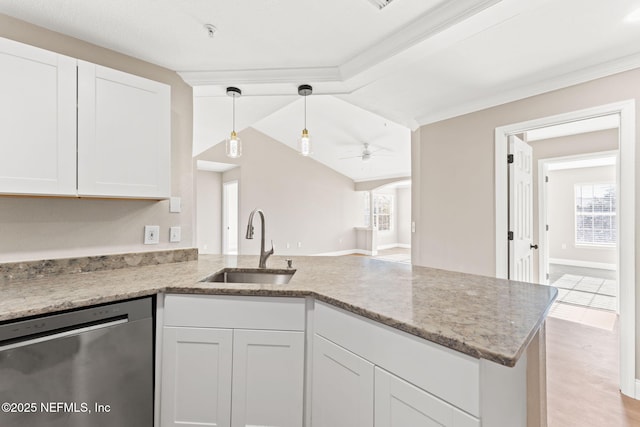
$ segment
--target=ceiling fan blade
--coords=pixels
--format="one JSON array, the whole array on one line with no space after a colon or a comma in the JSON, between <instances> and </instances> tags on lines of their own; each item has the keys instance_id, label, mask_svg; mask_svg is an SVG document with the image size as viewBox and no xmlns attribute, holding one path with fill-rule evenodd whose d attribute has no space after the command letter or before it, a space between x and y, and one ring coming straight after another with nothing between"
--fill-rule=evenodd
<instances>
[{"instance_id":1,"label":"ceiling fan blade","mask_svg":"<svg viewBox=\"0 0 640 427\"><path fill-rule=\"evenodd\" d=\"M351 156L347 157L339 158L340 160L349 159L360 158L363 156L361 155L357 155L355 156Z\"/></svg>"}]
</instances>

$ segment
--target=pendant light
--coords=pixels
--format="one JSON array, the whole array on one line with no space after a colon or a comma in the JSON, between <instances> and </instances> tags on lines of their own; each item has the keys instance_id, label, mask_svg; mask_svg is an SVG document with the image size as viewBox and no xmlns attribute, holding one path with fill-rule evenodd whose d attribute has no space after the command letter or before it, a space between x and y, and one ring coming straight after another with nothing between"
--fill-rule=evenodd
<instances>
[{"instance_id":1,"label":"pendant light","mask_svg":"<svg viewBox=\"0 0 640 427\"><path fill-rule=\"evenodd\" d=\"M299 142L299 149L300 153L304 156L308 156L312 153L311 148L311 143L309 133L307 129L306 122L306 97L312 93L312 87L305 84L298 87L298 94L304 97L304 128L301 135Z\"/></svg>"},{"instance_id":2,"label":"pendant light","mask_svg":"<svg viewBox=\"0 0 640 427\"><path fill-rule=\"evenodd\" d=\"M241 96L241 90L235 87L227 87L226 91L227 95L233 98L232 130L230 137L225 140L226 151L226 155L231 158L239 158L242 154L242 146L241 139L237 135L235 131L235 98Z\"/></svg>"}]
</instances>

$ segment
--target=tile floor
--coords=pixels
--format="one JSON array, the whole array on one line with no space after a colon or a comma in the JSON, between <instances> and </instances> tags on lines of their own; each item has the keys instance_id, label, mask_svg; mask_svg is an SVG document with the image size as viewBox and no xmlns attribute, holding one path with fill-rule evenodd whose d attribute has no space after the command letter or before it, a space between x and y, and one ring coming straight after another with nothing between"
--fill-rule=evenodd
<instances>
[{"instance_id":1,"label":"tile floor","mask_svg":"<svg viewBox=\"0 0 640 427\"><path fill-rule=\"evenodd\" d=\"M550 264L550 285L557 287L559 292L558 297L549 312L549 316L582 324L610 331L613 330L617 318L616 309L617 288L615 271Z\"/></svg>"},{"instance_id":2,"label":"tile floor","mask_svg":"<svg viewBox=\"0 0 640 427\"><path fill-rule=\"evenodd\" d=\"M573 267L550 264L550 281L551 285L557 287L559 291L557 302L612 311L616 310L617 285L614 271L586 268Z\"/></svg>"}]
</instances>

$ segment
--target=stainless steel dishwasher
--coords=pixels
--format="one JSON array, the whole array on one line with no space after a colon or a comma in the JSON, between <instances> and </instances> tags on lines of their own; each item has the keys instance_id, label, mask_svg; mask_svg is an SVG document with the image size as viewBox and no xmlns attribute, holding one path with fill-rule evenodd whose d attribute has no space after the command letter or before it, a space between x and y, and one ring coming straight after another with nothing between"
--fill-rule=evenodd
<instances>
[{"instance_id":1,"label":"stainless steel dishwasher","mask_svg":"<svg viewBox=\"0 0 640 427\"><path fill-rule=\"evenodd\" d=\"M153 340L152 298L144 298L7 323L0 325L0 427L153 427Z\"/></svg>"}]
</instances>

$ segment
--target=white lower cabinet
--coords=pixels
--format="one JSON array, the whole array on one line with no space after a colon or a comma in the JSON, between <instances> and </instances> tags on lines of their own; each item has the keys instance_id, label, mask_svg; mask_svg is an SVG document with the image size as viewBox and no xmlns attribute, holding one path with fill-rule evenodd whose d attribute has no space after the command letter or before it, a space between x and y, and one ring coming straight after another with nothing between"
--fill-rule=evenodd
<instances>
[{"instance_id":1,"label":"white lower cabinet","mask_svg":"<svg viewBox=\"0 0 640 427\"><path fill-rule=\"evenodd\" d=\"M305 339L305 304L303 299L283 298L224 297L169 295L165 299L162 353L160 423L162 427L194 426L237 427L261 426L278 427L300 427L303 423ZM272 330L273 326L292 330Z\"/></svg>"},{"instance_id":2,"label":"white lower cabinet","mask_svg":"<svg viewBox=\"0 0 640 427\"><path fill-rule=\"evenodd\" d=\"M375 427L480 427L480 421L459 410L423 390L377 367L375 367Z\"/></svg>"},{"instance_id":3,"label":"white lower cabinet","mask_svg":"<svg viewBox=\"0 0 640 427\"><path fill-rule=\"evenodd\" d=\"M317 335L314 338L314 345L312 395L312 427L373 427L374 413L374 364Z\"/></svg>"},{"instance_id":4,"label":"white lower cabinet","mask_svg":"<svg viewBox=\"0 0 640 427\"><path fill-rule=\"evenodd\" d=\"M227 329L172 327L165 327L163 339L163 357L161 414L162 426L229 426L231 418L232 354L233 330Z\"/></svg>"},{"instance_id":5,"label":"white lower cabinet","mask_svg":"<svg viewBox=\"0 0 640 427\"><path fill-rule=\"evenodd\" d=\"M231 426L236 427L263 426L298 427L302 424L303 408L304 363L304 332L288 331L234 330L232 401Z\"/></svg>"},{"instance_id":6,"label":"white lower cabinet","mask_svg":"<svg viewBox=\"0 0 640 427\"><path fill-rule=\"evenodd\" d=\"M318 335L314 335L314 344L312 402L312 427L409 427L480 427L480 421L429 393L392 374L338 345Z\"/></svg>"}]
</instances>

